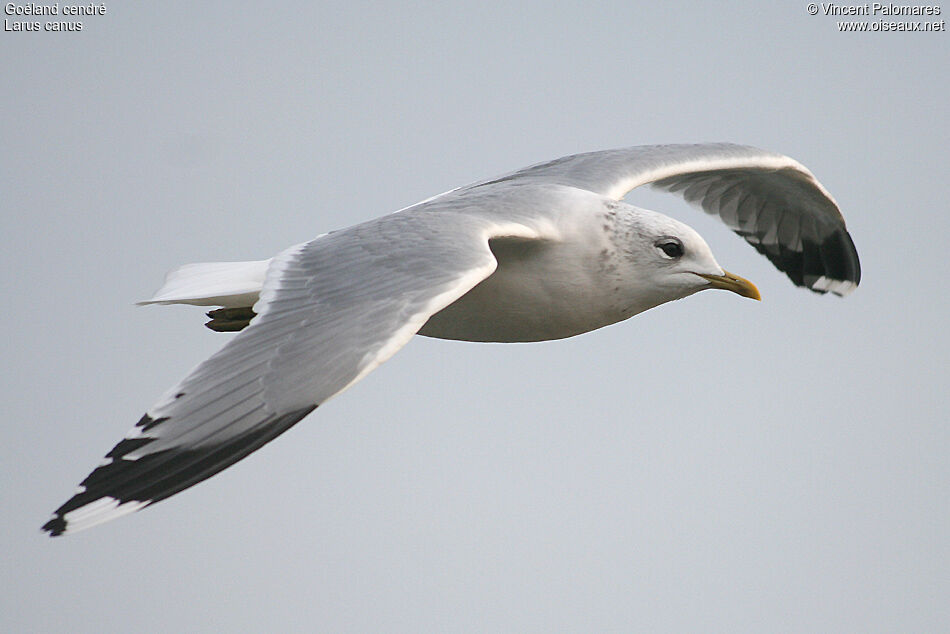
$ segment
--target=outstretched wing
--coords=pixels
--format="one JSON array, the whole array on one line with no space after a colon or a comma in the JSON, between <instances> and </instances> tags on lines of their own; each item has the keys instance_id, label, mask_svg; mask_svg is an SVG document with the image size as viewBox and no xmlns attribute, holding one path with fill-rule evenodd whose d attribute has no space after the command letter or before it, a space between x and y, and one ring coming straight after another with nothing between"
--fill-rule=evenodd
<instances>
[{"instance_id":1,"label":"outstretched wing","mask_svg":"<svg viewBox=\"0 0 950 634\"><path fill-rule=\"evenodd\" d=\"M77 493L56 511L44 528L53 536L86 528L139 509L170 496L217 473L281 434L325 401L355 383L401 348L430 316L457 299L494 271L496 264L487 240L503 234L531 238L535 233L521 225L501 227L479 219L452 218L448 223L441 214L395 214L325 236L282 252L270 264L252 323L167 393L107 455L105 459L81 484Z\"/></svg>"},{"instance_id":2,"label":"outstretched wing","mask_svg":"<svg viewBox=\"0 0 950 634\"><path fill-rule=\"evenodd\" d=\"M796 284L820 293L830 292L843 296L856 288L860 280L860 264L855 247L834 199L808 169L789 157L747 146L719 143L713 144L643 146L574 155L539 164L472 186L477 187L506 181L533 180L558 183L590 190L619 200L631 190L645 184L680 194L689 202L700 205L706 212L720 217L727 226L751 244Z\"/></svg>"}]
</instances>

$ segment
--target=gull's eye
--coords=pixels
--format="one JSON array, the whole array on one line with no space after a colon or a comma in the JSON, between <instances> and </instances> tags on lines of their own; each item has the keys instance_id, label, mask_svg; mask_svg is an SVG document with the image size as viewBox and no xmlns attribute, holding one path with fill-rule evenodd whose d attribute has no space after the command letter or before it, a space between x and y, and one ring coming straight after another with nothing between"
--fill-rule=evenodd
<instances>
[{"instance_id":1,"label":"gull's eye","mask_svg":"<svg viewBox=\"0 0 950 634\"><path fill-rule=\"evenodd\" d=\"M680 257L684 254L684 248L682 242L674 238L664 238L656 243L656 247L667 257L671 259L676 259Z\"/></svg>"}]
</instances>

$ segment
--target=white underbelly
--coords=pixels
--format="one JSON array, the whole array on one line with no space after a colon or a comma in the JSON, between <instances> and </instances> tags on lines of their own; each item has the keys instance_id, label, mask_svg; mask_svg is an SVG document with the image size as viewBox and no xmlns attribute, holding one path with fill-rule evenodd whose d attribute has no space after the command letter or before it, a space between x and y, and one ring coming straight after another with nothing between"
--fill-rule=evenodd
<instances>
[{"instance_id":1,"label":"white underbelly","mask_svg":"<svg viewBox=\"0 0 950 634\"><path fill-rule=\"evenodd\" d=\"M558 259L555 253L531 253L522 258L496 252L500 262L496 272L452 304L432 316L418 334L436 338L483 342L530 342L565 338L599 328L627 318L632 314L616 306L616 293L604 285L604 277L593 274L595 269L584 267L579 270L589 270L592 275L578 275L578 268L572 266L572 275L559 275L558 268L568 264Z\"/></svg>"}]
</instances>

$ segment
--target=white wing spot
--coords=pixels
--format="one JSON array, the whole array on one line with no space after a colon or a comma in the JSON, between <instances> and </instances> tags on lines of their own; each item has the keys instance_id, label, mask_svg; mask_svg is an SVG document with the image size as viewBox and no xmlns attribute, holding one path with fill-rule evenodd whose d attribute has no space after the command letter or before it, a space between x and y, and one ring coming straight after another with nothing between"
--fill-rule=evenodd
<instances>
[{"instance_id":1,"label":"white wing spot","mask_svg":"<svg viewBox=\"0 0 950 634\"><path fill-rule=\"evenodd\" d=\"M829 291L841 295L845 295L853 291L857 286L853 281L839 280L835 280L821 275L811 286L811 288L822 291Z\"/></svg>"},{"instance_id":2,"label":"white wing spot","mask_svg":"<svg viewBox=\"0 0 950 634\"><path fill-rule=\"evenodd\" d=\"M65 533L71 533L88 528L136 511L149 504L149 501L140 501L134 500L123 503L113 497L103 497L80 508L65 514L63 518L66 522L67 527Z\"/></svg>"}]
</instances>

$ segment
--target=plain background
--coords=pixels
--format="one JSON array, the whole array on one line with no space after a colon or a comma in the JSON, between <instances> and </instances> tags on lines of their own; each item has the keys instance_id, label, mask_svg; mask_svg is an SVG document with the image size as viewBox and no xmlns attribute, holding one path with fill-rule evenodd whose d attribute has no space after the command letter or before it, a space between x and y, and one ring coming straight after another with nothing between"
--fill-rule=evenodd
<instances>
[{"instance_id":1,"label":"plain background","mask_svg":"<svg viewBox=\"0 0 950 634\"><path fill-rule=\"evenodd\" d=\"M0 451L0 630L7 632L474 631L938 632L950 629L947 236L948 33L838 33L835 17L808 15L805 2L627 3L107 3L107 15L83 18L82 33L0 33L0 206L3 436ZM50 541L38 528L156 398L228 337L204 329L199 308L133 306L160 286L164 272L183 262L264 258L320 233L378 216L459 185L569 153L636 144L733 140L785 153L805 163L837 198L862 257L864 283L846 300L799 290L728 230L668 194L636 193L629 200L686 220L707 238L722 265L758 283L763 303L711 291L567 341L525 345L478 345L416 338L388 363L269 446L211 480L148 510L70 537Z\"/></svg>"}]
</instances>

